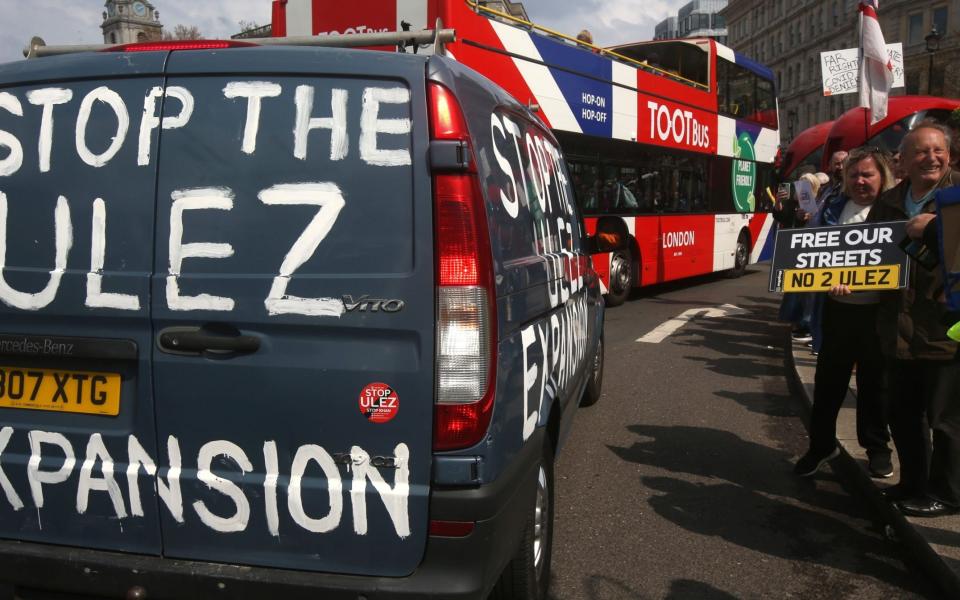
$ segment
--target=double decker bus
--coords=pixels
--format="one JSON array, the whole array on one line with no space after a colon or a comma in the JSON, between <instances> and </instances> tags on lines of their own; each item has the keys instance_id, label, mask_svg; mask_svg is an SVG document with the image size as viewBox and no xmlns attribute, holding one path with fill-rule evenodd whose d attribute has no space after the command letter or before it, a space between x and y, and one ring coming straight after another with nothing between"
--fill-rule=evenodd
<instances>
[{"instance_id":1,"label":"double decker bus","mask_svg":"<svg viewBox=\"0 0 960 600\"><path fill-rule=\"evenodd\" d=\"M768 257L772 249L772 217L765 211L779 137L774 76L769 69L708 38L636 43L604 49L536 25L513 14L511 3L467 0L366 0L361 3L340 3L327 0L274 0L273 35L313 35L443 27L456 30L456 41L446 46L446 53L492 79L522 103L537 107L537 114L555 134L567 159L568 170L588 233L611 232L619 242L615 251L593 256L609 305L621 304L636 287L719 271L740 275L749 264ZM527 152L522 139L516 152Z\"/></svg>"},{"instance_id":2,"label":"double decker bus","mask_svg":"<svg viewBox=\"0 0 960 600\"><path fill-rule=\"evenodd\" d=\"M898 96L889 98L888 102L887 117L874 124L870 124L866 108L856 107L849 109L834 122L824 143L821 164L822 170L826 170L830 157L835 151L846 150L861 146L875 146L892 153L896 153L903 137L914 125L925 119L931 119L946 123L952 111L960 107L960 100L947 98L927 96Z\"/></svg>"},{"instance_id":3,"label":"double decker bus","mask_svg":"<svg viewBox=\"0 0 960 600\"><path fill-rule=\"evenodd\" d=\"M784 181L794 181L802 174L806 172L815 172L821 169L824 144L835 121L827 121L810 127L804 130L793 139L783 154L779 180Z\"/></svg>"}]
</instances>

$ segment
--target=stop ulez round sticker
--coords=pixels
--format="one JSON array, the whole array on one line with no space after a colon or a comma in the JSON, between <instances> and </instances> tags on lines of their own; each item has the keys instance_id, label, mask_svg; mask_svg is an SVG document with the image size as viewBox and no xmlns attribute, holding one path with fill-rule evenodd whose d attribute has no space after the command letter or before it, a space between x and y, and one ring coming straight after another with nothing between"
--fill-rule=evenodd
<instances>
[{"instance_id":1,"label":"stop ulez round sticker","mask_svg":"<svg viewBox=\"0 0 960 600\"><path fill-rule=\"evenodd\" d=\"M399 398L395 390L387 384L376 382L367 385L362 389L359 398L359 409L361 414L373 423L384 423L393 419L397 414L399 407Z\"/></svg>"}]
</instances>

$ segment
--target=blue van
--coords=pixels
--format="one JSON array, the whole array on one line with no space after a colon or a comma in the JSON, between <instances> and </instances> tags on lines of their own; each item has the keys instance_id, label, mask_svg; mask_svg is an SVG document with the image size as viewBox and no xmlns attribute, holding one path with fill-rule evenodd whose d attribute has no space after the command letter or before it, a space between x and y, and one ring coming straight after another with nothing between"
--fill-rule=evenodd
<instances>
[{"instance_id":1,"label":"blue van","mask_svg":"<svg viewBox=\"0 0 960 600\"><path fill-rule=\"evenodd\" d=\"M448 58L335 48L247 47L206 43L120 47L0 65L0 579L25 599L42 591L106 598L544 598L549 581L554 495L553 465L578 405L597 401L602 381L603 300L559 145L535 115L489 81Z\"/></svg>"}]
</instances>

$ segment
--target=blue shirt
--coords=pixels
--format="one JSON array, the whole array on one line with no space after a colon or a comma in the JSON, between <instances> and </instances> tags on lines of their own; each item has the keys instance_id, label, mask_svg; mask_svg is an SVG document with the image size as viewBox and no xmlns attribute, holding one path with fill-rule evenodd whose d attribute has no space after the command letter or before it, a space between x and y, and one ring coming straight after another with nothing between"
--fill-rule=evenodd
<instances>
[{"instance_id":1,"label":"blue shirt","mask_svg":"<svg viewBox=\"0 0 960 600\"><path fill-rule=\"evenodd\" d=\"M933 199L936 189L930 191L918 201L915 201L912 194L912 189L908 188L904 203L904 208L909 218L912 218L923 212L927 203Z\"/></svg>"}]
</instances>

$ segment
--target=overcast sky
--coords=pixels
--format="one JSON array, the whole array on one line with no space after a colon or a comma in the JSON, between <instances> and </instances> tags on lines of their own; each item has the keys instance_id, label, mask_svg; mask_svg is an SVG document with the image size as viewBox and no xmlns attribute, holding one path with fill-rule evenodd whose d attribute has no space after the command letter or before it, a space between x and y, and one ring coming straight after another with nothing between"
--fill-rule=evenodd
<instances>
[{"instance_id":1,"label":"overcast sky","mask_svg":"<svg viewBox=\"0 0 960 600\"><path fill-rule=\"evenodd\" d=\"M654 25L665 17L675 13L688 0L523 0L530 19L539 24L572 35L584 28L591 30L598 45L608 45L652 38ZM104 0L0 0L0 63L22 58L21 52L33 35L38 35L50 44L103 43L100 28ZM271 15L271 0L152 0L165 27L171 30L177 24L196 25L207 38L222 38L237 33L240 20L262 24L268 23Z\"/></svg>"}]
</instances>

